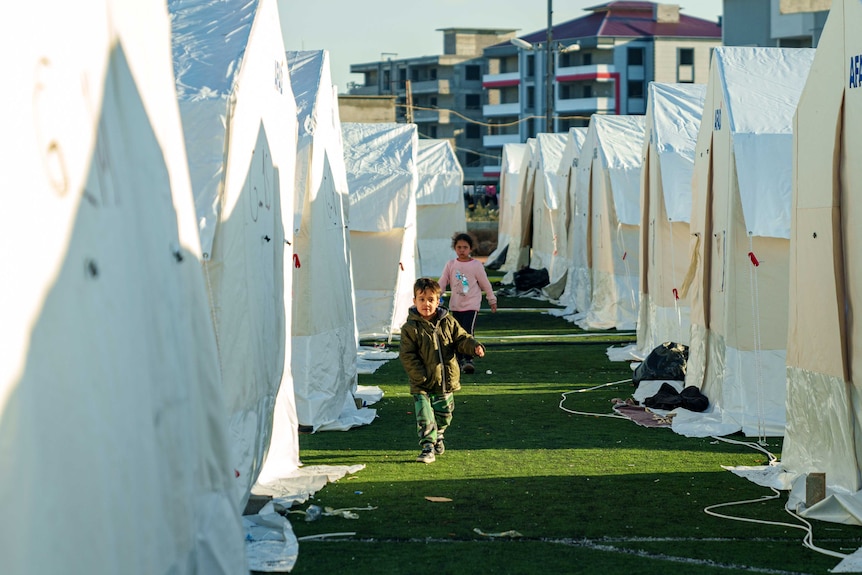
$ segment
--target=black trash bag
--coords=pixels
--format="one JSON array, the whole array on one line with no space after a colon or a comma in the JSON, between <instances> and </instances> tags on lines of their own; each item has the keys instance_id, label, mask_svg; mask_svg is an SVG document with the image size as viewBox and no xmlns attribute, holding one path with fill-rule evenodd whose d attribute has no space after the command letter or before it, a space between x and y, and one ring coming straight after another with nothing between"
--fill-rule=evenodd
<instances>
[{"instance_id":1,"label":"black trash bag","mask_svg":"<svg viewBox=\"0 0 862 575\"><path fill-rule=\"evenodd\" d=\"M682 399L682 407L693 412L705 412L709 405L709 399L695 386L689 386L680 391L680 396Z\"/></svg>"},{"instance_id":2,"label":"black trash bag","mask_svg":"<svg viewBox=\"0 0 862 575\"><path fill-rule=\"evenodd\" d=\"M645 399L643 403L645 407L670 411L678 407L683 407L683 400L679 392L670 383L663 382L658 392L654 395Z\"/></svg>"},{"instance_id":3,"label":"black trash bag","mask_svg":"<svg viewBox=\"0 0 862 575\"><path fill-rule=\"evenodd\" d=\"M689 350L688 345L672 342L666 342L653 349L647 357L635 370L633 376L633 384L637 387L642 380L661 380L684 381Z\"/></svg>"},{"instance_id":4,"label":"black trash bag","mask_svg":"<svg viewBox=\"0 0 862 575\"><path fill-rule=\"evenodd\" d=\"M538 270L527 267L515 272L513 276L515 286L518 291L528 291L532 289L540 289L550 283L549 275L547 269L543 268Z\"/></svg>"}]
</instances>

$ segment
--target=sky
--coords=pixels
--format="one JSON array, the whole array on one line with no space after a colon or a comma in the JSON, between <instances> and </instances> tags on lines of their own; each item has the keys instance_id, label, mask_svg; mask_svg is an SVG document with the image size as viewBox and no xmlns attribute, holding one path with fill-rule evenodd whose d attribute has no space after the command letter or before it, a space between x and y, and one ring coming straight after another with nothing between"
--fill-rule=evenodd
<instances>
[{"instance_id":1,"label":"sky","mask_svg":"<svg viewBox=\"0 0 862 575\"><path fill-rule=\"evenodd\" d=\"M426 0L422 3L400 0L277 0L286 50L313 50L324 49L330 51L331 73L340 93L347 92L347 82L362 82L362 75L349 73L350 64L374 62L388 58L397 59L443 54L443 34L437 29L462 27L517 29L519 36L546 29L548 0ZM585 8L603 4L607 0L552 0L554 25L586 15ZM716 21L722 10L722 0L665 0L665 3L678 3L683 14Z\"/></svg>"}]
</instances>

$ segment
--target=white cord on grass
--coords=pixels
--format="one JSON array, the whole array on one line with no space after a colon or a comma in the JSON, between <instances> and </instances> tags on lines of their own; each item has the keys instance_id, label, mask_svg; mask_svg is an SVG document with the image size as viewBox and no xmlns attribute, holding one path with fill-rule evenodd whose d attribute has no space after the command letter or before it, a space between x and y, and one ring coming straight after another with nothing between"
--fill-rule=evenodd
<instances>
[{"instance_id":1,"label":"white cord on grass","mask_svg":"<svg viewBox=\"0 0 862 575\"><path fill-rule=\"evenodd\" d=\"M758 503L779 498L781 493L773 487L769 488L774 495L765 495L757 499L729 502L712 505L704 508L704 512L712 516L720 518L752 523L785 527L802 530L806 532L802 542L803 546L817 552L838 558L844 559L848 555L817 547L813 542L813 529L810 523L785 507L786 511L797 519L806 525L802 525L783 522L740 517L722 514L712 511L714 509L751 503Z\"/></svg>"},{"instance_id":2,"label":"white cord on grass","mask_svg":"<svg viewBox=\"0 0 862 575\"><path fill-rule=\"evenodd\" d=\"M568 391L561 394L562 398L559 404L560 409L568 413L579 415L614 418L628 419L627 417L613 413L610 414L604 413L584 412L573 410L563 407L563 403L565 403L568 394L585 392L594 390L613 385L630 382L632 379L626 379L598 385L588 388L577 390Z\"/></svg>"},{"instance_id":3,"label":"white cord on grass","mask_svg":"<svg viewBox=\"0 0 862 575\"><path fill-rule=\"evenodd\" d=\"M721 503L704 508L705 513L721 518L768 525L783 526L802 530L806 532L802 542L803 546L819 553L843 559L848 555L821 548L813 544L813 525L786 506L784 511L806 525L791 524L782 522L743 518L715 513L709 510L721 507L761 502L780 497L780 492L774 488L770 487L774 494L770 496L763 496L759 499ZM766 450L760 443L746 442L739 441L717 436L712 436L713 439L732 444L740 445L752 448L766 455L771 466L777 461L775 455Z\"/></svg>"}]
</instances>

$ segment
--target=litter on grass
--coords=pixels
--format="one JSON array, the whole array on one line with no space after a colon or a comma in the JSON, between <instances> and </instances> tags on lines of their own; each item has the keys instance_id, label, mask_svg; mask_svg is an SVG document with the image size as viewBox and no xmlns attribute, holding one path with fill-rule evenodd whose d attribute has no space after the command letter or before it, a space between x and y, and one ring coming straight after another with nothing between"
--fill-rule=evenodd
<instances>
[{"instance_id":1,"label":"litter on grass","mask_svg":"<svg viewBox=\"0 0 862 575\"><path fill-rule=\"evenodd\" d=\"M511 538L522 537L523 535L517 531L511 530L495 533L486 533L478 528L474 528L473 531L478 534L486 537L495 538L504 537Z\"/></svg>"},{"instance_id":2,"label":"litter on grass","mask_svg":"<svg viewBox=\"0 0 862 575\"><path fill-rule=\"evenodd\" d=\"M425 499L431 502L450 502L454 501L451 498L438 496L425 496Z\"/></svg>"}]
</instances>

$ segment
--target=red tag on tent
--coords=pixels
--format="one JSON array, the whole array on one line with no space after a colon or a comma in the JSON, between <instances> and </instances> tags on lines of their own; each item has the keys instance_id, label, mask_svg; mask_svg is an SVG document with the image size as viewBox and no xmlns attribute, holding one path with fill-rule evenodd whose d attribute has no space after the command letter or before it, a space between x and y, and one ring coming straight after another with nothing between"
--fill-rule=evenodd
<instances>
[{"instance_id":1,"label":"red tag on tent","mask_svg":"<svg viewBox=\"0 0 862 575\"><path fill-rule=\"evenodd\" d=\"M678 292L677 288L673 288L672 292L673 292L675 299L678 300L679 298Z\"/></svg>"},{"instance_id":2,"label":"red tag on tent","mask_svg":"<svg viewBox=\"0 0 862 575\"><path fill-rule=\"evenodd\" d=\"M296 268L300 268L301 266L300 259L298 255L299 254L294 253L293 255L294 267Z\"/></svg>"},{"instance_id":3,"label":"red tag on tent","mask_svg":"<svg viewBox=\"0 0 862 575\"><path fill-rule=\"evenodd\" d=\"M234 471L235 475L236 478L240 477L240 473L239 470L235 469Z\"/></svg>"},{"instance_id":4,"label":"red tag on tent","mask_svg":"<svg viewBox=\"0 0 862 575\"><path fill-rule=\"evenodd\" d=\"M406 270L405 269L402 262L399 262L399 266L401 270L402 271Z\"/></svg>"},{"instance_id":5,"label":"red tag on tent","mask_svg":"<svg viewBox=\"0 0 862 575\"><path fill-rule=\"evenodd\" d=\"M623 260L625 260L627 256L627 252L624 252L624 253L622 257Z\"/></svg>"},{"instance_id":6,"label":"red tag on tent","mask_svg":"<svg viewBox=\"0 0 862 575\"><path fill-rule=\"evenodd\" d=\"M749 251L748 255L751 261L752 265L756 266L755 267L759 266L759 262L754 253Z\"/></svg>"}]
</instances>

